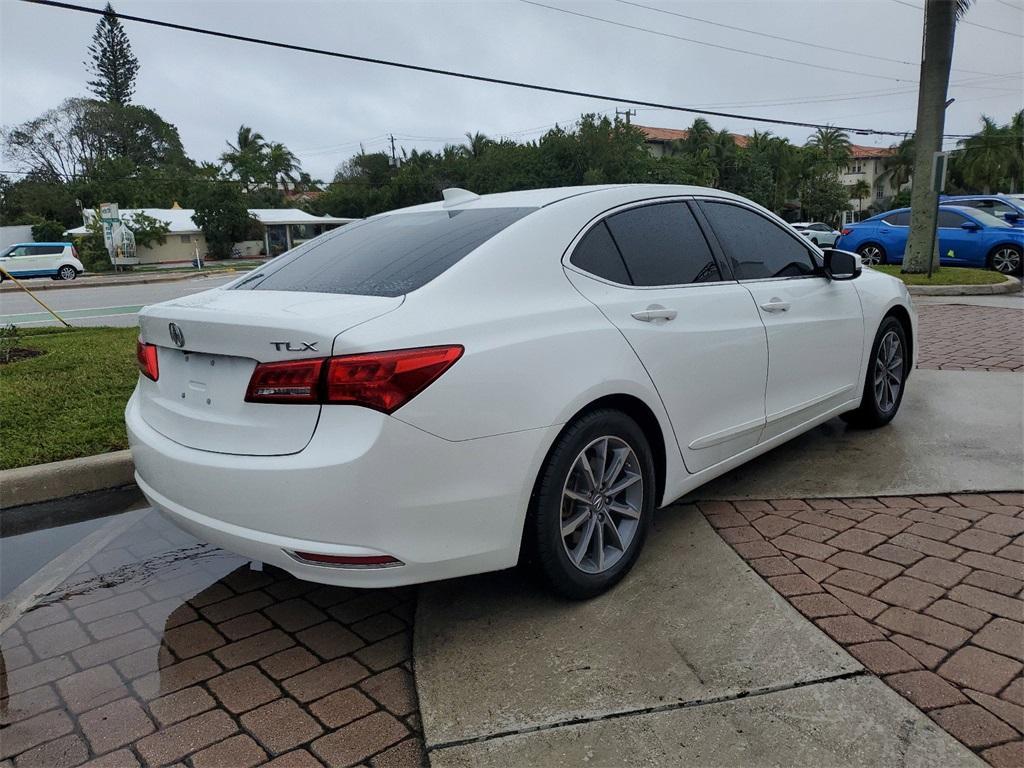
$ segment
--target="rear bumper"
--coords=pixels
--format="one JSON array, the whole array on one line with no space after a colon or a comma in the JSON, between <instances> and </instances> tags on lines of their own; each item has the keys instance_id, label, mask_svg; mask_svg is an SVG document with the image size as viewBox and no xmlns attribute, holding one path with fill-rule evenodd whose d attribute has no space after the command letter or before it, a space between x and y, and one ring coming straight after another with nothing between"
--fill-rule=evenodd
<instances>
[{"instance_id":1,"label":"rear bumper","mask_svg":"<svg viewBox=\"0 0 1024 768\"><path fill-rule=\"evenodd\" d=\"M510 567L517 561L524 518L535 476L557 427L457 442L444 440L373 410L344 406L325 408L313 439L301 453L277 456L249 456L214 453L185 447L157 433L141 419L135 395L126 409L126 421L139 487L154 506L195 537L250 558L273 564L305 580L355 587L387 587L441 579ZM299 562L288 553L298 551L350 556L389 555L403 562L401 566L378 568L328 567Z\"/></svg>"}]
</instances>

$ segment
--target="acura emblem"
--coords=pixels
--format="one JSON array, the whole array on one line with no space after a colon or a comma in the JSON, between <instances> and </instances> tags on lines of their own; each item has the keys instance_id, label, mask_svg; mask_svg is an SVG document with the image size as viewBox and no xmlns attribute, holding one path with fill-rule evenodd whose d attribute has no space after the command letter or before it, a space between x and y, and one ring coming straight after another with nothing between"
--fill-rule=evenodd
<instances>
[{"instance_id":1,"label":"acura emblem","mask_svg":"<svg viewBox=\"0 0 1024 768\"><path fill-rule=\"evenodd\" d=\"M172 322L170 322L168 328L171 340L179 348L185 346L185 339L182 331L178 325Z\"/></svg>"}]
</instances>

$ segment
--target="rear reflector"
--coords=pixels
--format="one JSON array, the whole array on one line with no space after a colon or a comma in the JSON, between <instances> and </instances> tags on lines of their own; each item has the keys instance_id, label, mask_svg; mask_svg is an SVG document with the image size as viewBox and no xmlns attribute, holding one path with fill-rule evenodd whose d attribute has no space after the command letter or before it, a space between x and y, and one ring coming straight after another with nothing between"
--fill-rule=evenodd
<instances>
[{"instance_id":1,"label":"rear reflector","mask_svg":"<svg viewBox=\"0 0 1024 768\"><path fill-rule=\"evenodd\" d=\"M158 380L159 374L157 346L152 344L146 344L139 338L137 342L137 360L139 369L141 374L154 381Z\"/></svg>"},{"instance_id":2,"label":"rear reflector","mask_svg":"<svg viewBox=\"0 0 1024 768\"><path fill-rule=\"evenodd\" d=\"M248 402L348 404L364 406L390 414L409 401L439 377L460 358L464 350L460 344L285 362L259 364L254 371L245 398Z\"/></svg>"},{"instance_id":3,"label":"rear reflector","mask_svg":"<svg viewBox=\"0 0 1024 768\"><path fill-rule=\"evenodd\" d=\"M843 228L845 229L841 230L841 235L845 236L850 234L853 230L849 228Z\"/></svg>"},{"instance_id":4,"label":"rear reflector","mask_svg":"<svg viewBox=\"0 0 1024 768\"><path fill-rule=\"evenodd\" d=\"M321 371L324 359L315 359L261 364L257 365L252 375L245 398L246 402L291 403L319 403L319 386Z\"/></svg>"},{"instance_id":5,"label":"rear reflector","mask_svg":"<svg viewBox=\"0 0 1024 768\"><path fill-rule=\"evenodd\" d=\"M295 551L292 555L301 560L312 563L333 566L364 567L388 567L399 566L405 564L395 558L386 555L364 556L352 556L330 555Z\"/></svg>"}]
</instances>

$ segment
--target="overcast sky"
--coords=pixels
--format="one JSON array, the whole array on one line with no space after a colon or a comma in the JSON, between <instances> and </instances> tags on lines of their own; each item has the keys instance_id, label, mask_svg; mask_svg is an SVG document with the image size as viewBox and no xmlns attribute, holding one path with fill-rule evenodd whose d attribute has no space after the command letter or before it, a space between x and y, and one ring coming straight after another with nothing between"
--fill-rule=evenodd
<instances>
[{"instance_id":1,"label":"overcast sky","mask_svg":"<svg viewBox=\"0 0 1024 768\"><path fill-rule=\"evenodd\" d=\"M518 0L463 2L372 2L115 0L115 8L125 13L332 50L651 101L795 120L912 131L915 119L917 64L920 46L923 0L790 0L704 1L634 0L640 4L763 33L859 52L860 56L765 38L615 1L536 0L547 5L663 33L659 35L551 10ZM363 144L368 151L384 150L389 132L403 148L433 149L460 141L466 130L529 141L555 123L571 124L582 112L612 110L624 103L537 93L236 42L124 22L141 66L135 99L178 127L187 152L197 160L216 160L242 123L253 127L270 140L285 142L314 176L330 180L336 167ZM0 123L10 126L32 118L70 96L88 95L83 61L98 16L0 0ZM976 131L982 111L1003 122L1024 104L1024 0L977 0L957 32L947 134ZM810 131L711 117L712 126L738 132L769 129L802 144ZM633 122L651 126L685 128L694 115L640 108ZM748 52L739 54L665 36L687 37ZM894 139L856 135L854 142L887 147ZM760 58L748 53L793 59L850 73ZM99 0L76 0L99 9Z\"/></svg>"}]
</instances>

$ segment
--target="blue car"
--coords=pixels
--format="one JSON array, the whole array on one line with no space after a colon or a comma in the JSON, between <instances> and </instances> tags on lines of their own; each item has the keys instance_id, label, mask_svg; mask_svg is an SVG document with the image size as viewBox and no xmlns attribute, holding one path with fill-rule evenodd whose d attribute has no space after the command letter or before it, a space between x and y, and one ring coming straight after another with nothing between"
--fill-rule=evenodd
<instances>
[{"instance_id":1,"label":"blue car","mask_svg":"<svg viewBox=\"0 0 1024 768\"><path fill-rule=\"evenodd\" d=\"M1024 228L1024 195L975 194L977 195L968 195L942 196L940 201L946 204L977 209L994 216L1003 219L1015 227Z\"/></svg>"},{"instance_id":2,"label":"blue car","mask_svg":"<svg viewBox=\"0 0 1024 768\"><path fill-rule=\"evenodd\" d=\"M1004 274L1020 274L1024 249L1024 228L1013 227L1006 221L974 208L942 204L939 211L938 223L940 263L944 265L995 269ZM838 249L857 252L865 265L902 263L908 237L911 208L902 208L877 215L858 223L845 226L835 245Z\"/></svg>"}]
</instances>

